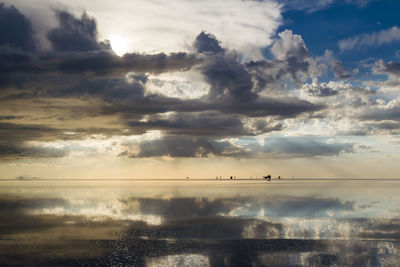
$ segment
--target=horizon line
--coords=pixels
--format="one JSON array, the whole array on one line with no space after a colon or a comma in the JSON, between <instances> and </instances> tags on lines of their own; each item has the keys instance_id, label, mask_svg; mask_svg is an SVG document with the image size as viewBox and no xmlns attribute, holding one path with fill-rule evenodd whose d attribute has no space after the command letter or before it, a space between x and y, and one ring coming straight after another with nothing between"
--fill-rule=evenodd
<instances>
[{"instance_id":1,"label":"horizon line","mask_svg":"<svg viewBox=\"0 0 400 267\"><path fill-rule=\"evenodd\" d=\"M141 181L233 181L237 180L242 181L254 181L252 180L268 181L267 179L261 178L232 178L234 179L226 178L217 178L219 179L213 178L39 178L31 177L21 178L15 177L17 178L0 178L0 181L33 181L37 180L41 181L52 180L57 180L86 181L96 180L101 181L136 181L134 180ZM302 180L332 180L336 181L357 180L400 180L400 178L298 178L295 177L291 178L283 178L279 179L277 178L273 178L269 181L280 181L287 180L285 181Z\"/></svg>"}]
</instances>

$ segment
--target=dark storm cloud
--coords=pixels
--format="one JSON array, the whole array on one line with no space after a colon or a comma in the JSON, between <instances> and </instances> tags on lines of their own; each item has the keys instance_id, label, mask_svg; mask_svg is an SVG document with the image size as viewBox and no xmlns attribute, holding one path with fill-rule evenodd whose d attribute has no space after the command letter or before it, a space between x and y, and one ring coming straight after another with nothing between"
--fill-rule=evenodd
<instances>
[{"instance_id":1,"label":"dark storm cloud","mask_svg":"<svg viewBox=\"0 0 400 267\"><path fill-rule=\"evenodd\" d=\"M122 57L117 56L116 54L109 50L78 52L62 52L41 54L41 55L29 53L5 47L0 47L0 70L4 73L47 73L72 74L83 76L88 74L124 76L127 72L150 73L157 73L173 71L181 71L188 70L193 66L200 62L195 55L191 55L183 52L167 55L163 53L152 55L147 55L132 53L126 54Z\"/></svg>"},{"instance_id":2,"label":"dark storm cloud","mask_svg":"<svg viewBox=\"0 0 400 267\"><path fill-rule=\"evenodd\" d=\"M152 130L161 130L168 136L160 140L145 141L139 145L140 151L134 154L129 150L119 156L143 157L160 156L183 157L206 157L211 155L235 157L249 157L251 152L222 139L227 137L250 136L284 129L280 120L314 113L324 109L324 105L313 103L280 93L275 93L275 86L288 76L294 80L312 72L312 59L301 37L288 31L282 32L273 47L274 60L241 64L238 53L222 48L215 36L201 31L194 43L197 54L191 54L180 52L167 55L163 53L152 55L133 53L128 53L121 57L117 56L106 44L98 41L96 20L84 13L79 17L65 11L57 11L58 26L49 32L48 37L53 47L53 52L39 53L21 50L17 47L3 46L0 50L0 86L2 90L1 102L22 100L43 111L59 112L63 114L50 114L53 119L66 121L72 119L81 121L95 117L114 116L119 129L114 130L98 127L83 129L53 129L49 126L9 125L8 131L2 128L5 138L1 145L1 154L7 157L30 157L65 156L78 147L66 147L62 149L33 146L28 141L75 140L86 138L92 134L114 135L143 134ZM209 94L197 99L181 99L148 92L150 75L174 71L184 71L194 68L202 73L210 88ZM69 106L66 100L58 108L50 102L60 99L79 100L88 104L77 107ZM270 94L259 95L268 87ZM166 112L173 112L174 115L164 116ZM16 133L13 137L7 137L12 131ZM74 135L63 134L74 131ZM333 154L329 150L326 155ZM265 153L261 148L259 153Z\"/></svg>"},{"instance_id":3,"label":"dark storm cloud","mask_svg":"<svg viewBox=\"0 0 400 267\"><path fill-rule=\"evenodd\" d=\"M62 88L51 88L42 96L59 97L85 97L100 98L107 102L112 102L117 104L120 102L126 102L134 100L142 100L144 97L144 84L140 81L135 81L135 80L128 82L124 79L100 79L87 79L83 78L78 80L78 81L70 86Z\"/></svg>"},{"instance_id":4,"label":"dark storm cloud","mask_svg":"<svg viewBox=\"0 0 400 267\"><path fill-rule=\"evenodd\" d=\"M324 105L313 104L309 102L292 97L282 98L259 98L250 102L233 102L228 99L222 99L214 101L201 99L185 100L178 98L165 97L160 95L154 94L155 95L146 96L140 101L130 103L129 105L122 102L118 106L106 107L105 112L115 113L119 112L124 113L127 117L130 114L148 114L161 113L169 111L184 112L218 111L224 114L235 114L253 117L278 116L282 119L287 118L293 118L304 113L312 113L323 109Z\"/></svg>"},{"instance_id":5,"label":"dark storm cloud","mask_svg":"<svg viewBox=\"0 0 400 267\"><path fill-rule=\"evenodd\" d=\"M12 48L19 49L26 51L35 51L34 32L30 20L20 13L19 10L12 6L7 7L2 3L0 3L0 46L8 46Z\"/></svg>"},{"instance_id":6,"label":"dark storm cloud","mask_svg":"<svg viewBox=\"0 0 400 267\"><path fill-rule=\"evenodd\" d=\"M165 97L157 95L144 96L143 81L146 82L145 77L140 76L132 78L139 80L128 82L123 79L84 79L72 86L54 88L50 87L47 92L41 88L33 96L47 97L100 97L105 103L103 107L98 107L96 111L91 111L92 107L74 109L69 113L73 119L84 119L88 116L103 115L121 115L121 123L126 124L129 128L111 129L100 128L76 129L55 129L42 125L30 125L2 124L4 140L3 154L16 157L40 155L40 156L51 155L59 156L66 155L73 147L67 150L59 149L53 154L49 153L50 148L39 148L27 147L26 141L74 140L87 137L93 134L100 134L108 136L115 135L142 134L150 130L164 130L170 134L181 135L181 138L170 136L167 141L160 140L143 144L141 153L133 156L147 157L151 155L158 156L168 155L175 156L206 156L210 154L232 156L238 157L247 155L243 150L225 141L212 140L208 137L219 137L249 135L281 130L282 126L276 120L269 124L264 120L256 120L250 128L244 127L240 116L247 114L251 116L260 116L273 115L283 117L290 117L305 112L319 108L307 102L293 99L291 104L290 99L274 100L261 99L254 103L245 104L225 102L221 103L209 103L199 100L185 100ZM147 122L131 120L146 115L166 112L173 111L184 112L167 119L162 119L157 115L150 117ZM55 119L63 119L66 115L60 114ZM71 131L76 132L72 135L64 134ZM52 108L50 104L43 108ZM193 136L188 139L184 136Z\"/></svg>"},{"instance_id":7,"label":"dark storm cloud","mask_svg":"<svg viewBox=\"0 0 400 267\"><path fill-rule=\"evenodd\" d=\"M146 55L134 53L128 53L120 57L116 56L113 52L107 51L100 51L96 52L92 52L73 54L61 54L63 55L57 54L58 58L57 57L53 63L50 55L47 59L51 66L45 68L50 70L52 65L61 72L75 74L80 74L91 73L101 75L107 75L112 74L122 76L128 72L147 73L159 73L173 71L183 71L188 70L193 66L200 62L195 55L191 55L183 52L167 55L163 53L152 55Z\"/></svg>"},{"instance_id":8,"label":"dark storm cloud","mask_svg":"<svg viewBox=\"0 0 400 267\"><path fill-rule=\"evenodd\" d=\"M244 66L238 62L238 54L231 52L227 52L219 46L219 42L213 35L202 32L196 37L195 47L199 53L210 52L213 54L208 55L206 62L200 68L202 73L211 87L209 95L210 99L217 99L229 96L233 98L232 100L242 101L248 101L256 98L256 95L252 92L253 84L251 80L251 76Z\"/></svg>"},{"instance_id":9,"label":"dark storm cloud","mask_svg":"<svg viewBox=\"0 0 400 267\"><path fill-rule=\"evenodd\" d=\"M31 72L35 71L38 69L36 65L37 61L34 54L7 46L2 46L0 49L0 66L1 78L5 73L22 72L26 72L24 71Z\"/></svg>"},{"instance_id":10,"label":"dark storm cloud","mask_svg":"<svg viewBox=\"0 0 400 267\"><path fill-rule=\"evenodd\" d=\"M184 53L148 55L137 54L133 53L119 57L107 50L101 50L89 51L83 45L80 51L60 51L40 55L28 53L13 49L2 49L0 55L1 59L0 68L3 72L12 75L12 81L21 83L24 79L18 79L17 74L32 73L46 79L44 73L59 74L62 81L64 73L79 75L93 74L98 75L122 75L130 71L139 73L150 72L163 72L189 69L202 61L197 56ZM226 112L236 112L252 116L279 115L293 117L300 113L314 111L321 108L305 101L295 99L256 99L257 95L252 90L253 86L251 74L238 62L236 53L226 53L219 45L218 41L210 34L201 33L195 45L201 51L205 51L203 47L208 45L212 46L217 56L207 58L201 69L211 86L210 98L211 102L207 104L199 102L201 107L195 108L188 108L192 103L186 104L182 101L176 105L196 111L207 110L222 110ZM81 18L77 18L66 12L59 11L60 27L54 32L66 32L77 31L79 36L86 34L92 42L96 42L96 26L95 21L84 14ZM154 109L160 111L171 110L170 105L176 100L172 99L151 96L146 99L151 103L155 99ZM35 82L41 87L39 96L44 96L40 80ZM241 102L255 99L258 100L247 105ZM69 95L65 89L59 93ZM235 106L226 102L236 101ZM4 80L10 81L9 77L3 76ZM72 88L71 94L78 91ZM62 88L62 84L53 87ZM84 89L82 90L84 94L88 91ZM215 102L215 99L220 99L220 102ZM81 42L72 42L77 45ZM119 81L116 86L120 88ZM102 77L101 82L106 81ZM94 84L100 84L94 80ZM116 89L120 92L123 89ZM106 83L110 86L110 82Z\"/></svg>"},{"instance_id":11,"label":"dark storm cloud","mask_svg":"<svg viewBox=\"0 0 400 267\"><path fill-rule=\"evenodd\" d=\"M208 97L197 99L184 99L169 97L158 94L145 94L145 87L148 78L140 76L132 77L131 81L121 78L87 78L74 80L63 77L60 86L56 88L49 87L48 89L38 88L38 92L33 92L33 96L50 97L84 97L84 96L103 99L108 104L100 107L102 114L120 114L128 122L139 115L149 115L171 111L180 112L195 112L192 114L186 114L178 116L170 116L171 122L163 122L155 116L150 118L150 122L132 122L131 125L136 128L150 126L157 128L165 127L178 128L177 123L185 122L193 127L195 122L191 123L185 117L201 116L195 120L206 123L205 129L210 129L209 124L214 123L212 118L207 119L211 111L219 115L214 121L218 119L228 126L234 123L240 127L238 120L238 116L260 117L271 116L277 116L281 118L292 118L304 113L310 113L318 111L324 108L324 106L313 104L309 102L292 97L269 98L261 97L249 102L233 102L229 99L209 99ZM242 131L241 128L237 129L230 128L235 133ZM200 112L206 112L203 116ZM278 130L274 126L272 130ZM195 127L202 127L200 124Z\"/></svg>"},{"instance_id":12,"label":"dark storm cloud","mask_svg":"<svg viewBox=\"0 0 400 267\"><path fill-rule=\"evenodd\" d=\"M11 20L16 16L15 29L9 26L0 29L3 33L0 42L0 69L2 73L0 81L6 80L4 73L12 74L21 73L44 73L53 72L84 75L88 74L124 76L128 72L132 71L142 73L148 72L155 73L183 70L187 70L201 61L196 56L181 52L168 55L162 53L151 55L132 53L128 53L121 57L117 56L106 43L97 41L97 26L95 20L84 13L79 19L66 11L55 11L59 22L59 27L52 30L48 35L54 49L53 53L33 53L33 49L28 49L24 42L33 42L31 23L15 7L7 8L1 5L0 11L2 15L0 19ZM7 25L6 22L0 25Z\"/></svg>"},{"instance_id":13,"label":"dark storm cloud","mask_svg":"<svg viewBox=\"0 0 400 267\"><path fill-rule=\"evenodd\" d=\"M218 56L211 62L207 65L203 67L202 72L211 87L210 94L210 99L220 98L227 95L232 96L233 100L242 102L252 100L256 98L256 94L252 93L253 84L251 80L251 76L242 65L237 62L234 55L226 55L222 56Z\"/></svg>"},{"instance_id":14,"label":"dark storm cloud","mask_svg":"<svg viewBox=\"0 0 400 267\"><path fill-rule=\"evenodd\" d=\"M54 29L49 32L48 37L55 51L88 51L106 49L110 49L111 47L104 44L105 43L99 44L97 41L97 27L95 19L90 17L84 12L81 17L82 18L77 18L71 14L66 11L60 11L56 11L56 15L59 23L59 27Z\"/></svg>"},{"instance_id":15,"label":"dark storm cloud","mask_svg":"<svg viewBox=\"0 0 400 267\"><path fill-rule=\"evenodd\" d=\"M217 40L215 36L209 33L206 33L202 31L196 38L194 45L194 46L199 53L209 52L216 53L221 53L225 51L220 45L219 41Z\"/></svg>"},{"instance_id":16,"label":"dark storm cloud","mask_svg":"<svg viewBox=\"0 0 400 267\"><path fill-rule=\"evenodd\" d=\"M34 31L30 20L22 14L13 6L8 7L0 3L0 88L18 81L18 79L14 79L10 75L13 71L23 69L29 68L29 65L33 65L33 58L32 54L35 50Z\"/></svg>"}]
</instances>

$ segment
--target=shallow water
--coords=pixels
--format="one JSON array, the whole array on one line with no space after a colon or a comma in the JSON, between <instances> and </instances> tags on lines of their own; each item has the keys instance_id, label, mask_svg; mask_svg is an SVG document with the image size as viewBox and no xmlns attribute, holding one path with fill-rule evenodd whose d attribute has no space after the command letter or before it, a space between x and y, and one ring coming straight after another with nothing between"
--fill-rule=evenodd
<instances>
[{"instance_id":1,"label":"shallow water","mask_svg":"<svg viewBox=\"0 0 400 267\"><path fill-rule=\"evenodd\" d=\"M287 266L323 265L328 266L377 266L400 265L400 180L295 180L259 180L0 180L0 263L7 265L25 264L38 265L87 265L178 266Z\"/></svg>"}]
</instances>

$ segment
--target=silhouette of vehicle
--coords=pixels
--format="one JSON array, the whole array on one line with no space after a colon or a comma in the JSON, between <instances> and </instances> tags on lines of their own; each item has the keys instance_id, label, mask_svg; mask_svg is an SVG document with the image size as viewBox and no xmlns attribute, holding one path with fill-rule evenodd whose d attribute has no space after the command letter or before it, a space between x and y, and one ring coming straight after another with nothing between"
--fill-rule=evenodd
<instances>
[{"instance_id":1,"label":"silhouette of vehicle","mask_svg":"<svg viewBox=\"0 0 400 267\"><path fill-rule=\"evenodd\" d=\"M271 175L266 175L268 176L263 176L264 179L270 181L271 179Z\"/></svg>"}]
</instances>

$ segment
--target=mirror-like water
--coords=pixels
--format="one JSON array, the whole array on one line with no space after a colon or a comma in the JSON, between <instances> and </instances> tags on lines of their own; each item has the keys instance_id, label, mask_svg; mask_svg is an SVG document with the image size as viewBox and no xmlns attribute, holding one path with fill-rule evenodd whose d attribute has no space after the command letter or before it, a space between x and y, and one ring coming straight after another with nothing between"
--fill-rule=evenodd
<instances>
[{"instance_id":1,"label":"mirror-like water","mask_svg":"<svg viewBox=\"0 0 400 267\"><path fill-rule=\"evenodd\" d=\"M288 266L311 265L342 266L348 265L363 266L400 265L400 197L398 180L274 180L270 182L262 180L97 180L1 180L0 188L0 262L6 265L25 264L48 265L62 264L69 265L96 265L171 266Z\"/></svg>"}]
</instances>

